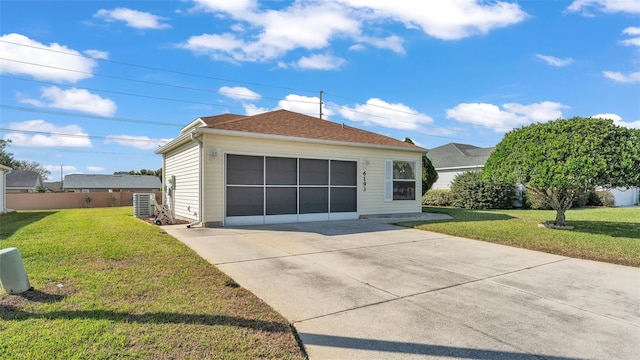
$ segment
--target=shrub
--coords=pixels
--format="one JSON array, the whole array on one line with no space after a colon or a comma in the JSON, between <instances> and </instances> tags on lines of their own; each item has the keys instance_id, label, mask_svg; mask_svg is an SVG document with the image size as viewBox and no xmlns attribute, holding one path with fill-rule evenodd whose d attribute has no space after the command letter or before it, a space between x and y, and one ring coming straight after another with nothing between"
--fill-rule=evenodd
<instances>
[{"instance_id":1,"label":"shrub","mask_svg":"<svg viewBox=\"0 0 640 360\"><path fill-rule=\"evenodd\" d=\"M514 193L514 186L510 184L497 184L484 181L480 172L468 172L457 175L454 179L451 186L451 191L453 195L453 206L462 208L473 209L507 209L513 207Z\"/></svg>"},{"instance_id":2,"label":"shrub","mask_svg":"<svg viewBox=\"0 0 640 360\"><path fill-rule=\"evenodd\" d=\"M593 190L588 193L588 198L587 205L594 206L604 206L611 207L615 205L615 198L612 193L608 190L599 191Z\"/></svg>"},{"instance_id":3,"label":"shrub","mask_svg":"<svg viewBox=\"0 0 640 360\"><path fill-rule=\"evenodd\" d=\"M426 192L422 199L422 204L430 206L451 206L453 201L453 196L450 190L438 189L434 189Z\"/></svg>"}]
</instances>

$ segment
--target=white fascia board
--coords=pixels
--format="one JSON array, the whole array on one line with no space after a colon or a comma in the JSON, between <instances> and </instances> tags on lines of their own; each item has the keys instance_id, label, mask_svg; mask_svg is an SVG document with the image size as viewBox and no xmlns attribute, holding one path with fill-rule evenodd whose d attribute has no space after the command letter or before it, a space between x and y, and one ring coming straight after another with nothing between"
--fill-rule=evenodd
<instances>
[{"instance_id":1,"label":"white fascia board","mask_svg":"<svg viewBox=\"0 0 640 360\"><path fill-rule=\"evenodd\" d=\"M196 128L193 132L205 134L222 135L252 138L299 142L304 143L310 143L332 145L348 146L352 147L373 148L391 150L417 152L425 154L427 150L423 148L411 148L391 146L371 144L329 140L305 138L280 135L267 134L248 132L202 128Z\"/></svg>"},{"instance_id":2,"label":"white fascia board","mask_svg":"<svg viewBox=\"0 0 640 360\"><path fill-rule=\"evenodd\" d=\"M186 133L181 134L176 138L154 151L155 154L164 154L172 150L177 147L186 143L191 140L191 134L196 132L197 128Z\"/></svg>"},{"instance_id":3,"label":"white fascia board","mask_svg":"<svg viewBox=\"0 0 640 360\"><path fill-rule=\"evenodd\" d=\"M460 169L461 170L478 168L482 168L485 166L483 165L470 165L468 166L463 166L451 167L435 168L436 171L445 170L456 170Z\"/></svg>"},{"instance_id":4,"label":"white fascia board","mask_svg":"<svg viewBox=\"0 0 640 360\"><path fill-rule=\"evenodd\" d=\"M180 131L180 135L181 134L188 132L191 129L195 127L204 126L206 125L204 121L200 118L197 118L187 125L183 127Z\"/></svg>"}]
</instances>

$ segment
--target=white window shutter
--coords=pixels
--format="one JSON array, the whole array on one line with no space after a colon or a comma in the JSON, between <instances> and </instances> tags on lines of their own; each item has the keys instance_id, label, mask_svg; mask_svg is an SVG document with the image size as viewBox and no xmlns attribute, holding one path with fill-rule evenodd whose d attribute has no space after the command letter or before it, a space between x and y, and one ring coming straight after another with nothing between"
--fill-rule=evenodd
<instances>
[{"instance_id":1,"label":"white window shutter","mask_svg":"<svg viewBox=\"0 0 640 360\"><path fill-rule=\"evenodd\" d=\"M385 162L385 173L384 194L384 201L393 201L393 160L386 159Z\"/></svg>"}]
</instances>

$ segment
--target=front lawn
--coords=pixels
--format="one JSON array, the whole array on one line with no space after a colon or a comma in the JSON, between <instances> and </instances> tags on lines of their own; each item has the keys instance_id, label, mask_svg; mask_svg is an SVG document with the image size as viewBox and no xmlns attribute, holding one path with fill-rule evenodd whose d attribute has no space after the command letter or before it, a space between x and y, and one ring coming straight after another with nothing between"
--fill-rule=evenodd
<instances>
[{"instance_id":1,"label":"front lawn","mask_svg":"<svg viewBox=\"0 0 640 360\"><path fill-rule=\"evenodd\" d=\"M403 225L425 230L535 250L572 257L640 267L640 208L593 208L569 210L566 215L568 225L574 226L575 230L553 230L539 227L538 224L555 219L555 211L547 210L471 210L447 208L424 207L423 212L446 213L452 216L454 220L403 223Z\"/></svg>"},{"instance_id":2,"label":"front lawn","mask_svg":"<svg viewBox=\"0 0 640 360\"><path fill-rule=\"evenodd\" d=\"M19 212L0 216L0 248L16 247L20 250L33 290L19 295L7 295L0 290L0 359L102 359L125 358L182 359L224 358L231 359L303 359L302 354L287 321L267 305L158 227L133 218L131 207L75 210Z\"/></svg>"}]
</instances>

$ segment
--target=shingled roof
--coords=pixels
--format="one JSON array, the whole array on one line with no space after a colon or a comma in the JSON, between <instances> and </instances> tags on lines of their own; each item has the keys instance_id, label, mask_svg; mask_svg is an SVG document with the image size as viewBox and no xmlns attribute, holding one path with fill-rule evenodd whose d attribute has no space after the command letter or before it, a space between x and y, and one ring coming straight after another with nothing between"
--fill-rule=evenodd
<instances>
[{"instance_id":1,"label":"shingled roof","mask_svg":"<svg viewBox=\"0 0 640 360\"><path fill-rule=\"evenodd\" d=\"M29 170L13 170L6 175L6 187L13 189L34 189L42 185L42 180L41 176L38 172Z\"/></svg>"},{"instance_id":2,"label":"shingled roof","mask_svg":"<svg viewBox=\"0 0 640 360\"><path fill-rule=\"evenodd\" d=\"M451 143L429 150L427 155L435 169L463 167L478 166L483 166L495 148L496 147L482 148L471 145L455 143Z\"/></svg>"},{"instance_id":3,"label":"shingled roof","mask_svg":"<svg viewBox=\"0 0 640 360\"><path fill-rule=\"evenodd\" d=\"M286 110L278 110L251 116L245 116L233 114L226 114L200 118L205 124L206 128L250 133L276 135L290 137L332 141L375 145L397 147L420 150L421 148L413 144L408 143L386 136L345 125Z\"/></svg>"}]
</instances>

